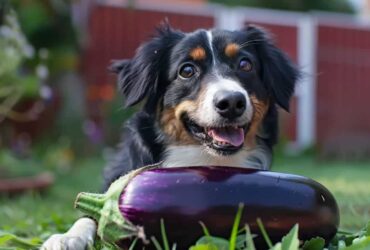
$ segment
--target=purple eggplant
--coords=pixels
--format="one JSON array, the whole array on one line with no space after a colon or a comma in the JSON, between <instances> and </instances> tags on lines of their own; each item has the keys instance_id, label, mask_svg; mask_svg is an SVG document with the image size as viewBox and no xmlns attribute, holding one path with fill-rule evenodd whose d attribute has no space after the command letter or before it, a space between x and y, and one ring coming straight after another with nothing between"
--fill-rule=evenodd
<instances>
[{"instance_id":1,"label":"purple eggplant","mask_svg":"<svg viewBox=\"0 0 370 250\"><path fill-rule=\"evenodd\" d=\"M300 230L299 239L305 240L318 236L322 237L328 242L336 234L339 223L339 211L335 200L331 193L322 185L310 179L301 176L251 169L228 167L203 166L202 167L168 168L152 167L138 170L116 181L105 194L96 194L80 193L76 201L76 207L97 220L98 224L98 235L104 240L118 245L133 237L138 237L144 240L153 236L160 239L160 220L163 218L169 242L176 243L180 250L188 247L204 234L198 222L203 222L207 227L212 235L228 238L230 233L239 204L243 202L244 206L241 224L248 224L252 233L257 235L255 241L257 245L263 241L255 219L261 219L272 241L279 241L298 222Z\"/></svg>"}]
</instances>

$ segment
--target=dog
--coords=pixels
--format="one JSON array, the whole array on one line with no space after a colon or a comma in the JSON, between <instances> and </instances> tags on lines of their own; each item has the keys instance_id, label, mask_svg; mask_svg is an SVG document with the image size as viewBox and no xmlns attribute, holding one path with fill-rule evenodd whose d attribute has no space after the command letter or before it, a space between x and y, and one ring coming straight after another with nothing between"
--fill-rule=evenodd
<instances>
[{"instance_id":1,"label":"dog","mask_svg":"<svg viewBox=\"0 0 370 250\"><path fill-rule=\"evenodd\" d=\"M143 166L160 162L162 167L175 167L209 165L247 167L267 170L271 167L273 147L277 143L278 131L278 117L277 106L289 112L289 102L294 92L296 82L299 77L299 71L284 53L275 46L267 32L258 27L250 25L237 31L199 29L191 33L184 33L166 24L159 28L156 36L142 45L132 59L115 61L111 67L112 71L118 74L118 88L122 92L127 108L142 103L142 108L126 124L122 143L114 160L108 164L104 172L105 183L103 189L107 189L114 180L130 171ZM93 242L96 231L95 222L88 218L80 218L67 233L54 235L45 242L42 249L84 249Z\"/></svg>"}]
</instances>

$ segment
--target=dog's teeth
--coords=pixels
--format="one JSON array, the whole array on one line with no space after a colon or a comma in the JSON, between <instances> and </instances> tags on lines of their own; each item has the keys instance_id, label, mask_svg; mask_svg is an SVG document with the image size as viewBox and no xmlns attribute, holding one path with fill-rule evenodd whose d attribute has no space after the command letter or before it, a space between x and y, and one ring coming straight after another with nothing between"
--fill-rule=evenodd
<instances>
[{"instance_id":1,"label":"dog's teeth","mask_svg":"<svg viewBox=\"0 0 370 250\"><path fill-rule=\"evenodd\" d=\"M221 141L213 140L213 143L220 146L225 146L229 145L229 143Z\"/></svg>"}]
</instances>

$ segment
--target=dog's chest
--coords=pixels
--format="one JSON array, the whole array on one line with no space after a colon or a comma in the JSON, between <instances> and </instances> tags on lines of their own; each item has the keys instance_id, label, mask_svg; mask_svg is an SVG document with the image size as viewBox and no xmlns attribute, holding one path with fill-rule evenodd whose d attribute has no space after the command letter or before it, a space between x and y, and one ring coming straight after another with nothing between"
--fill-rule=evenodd
<instances>
[{"instance_id":1,"label":"dog's chest","mask_svg":"<svg viewBox=\"0 0 370 250\"><path fill-rule=\"evenodd\" d=\"M198 166L204 166L208 165L221 166L247 167L247 160L248 152L242 151L230 156L219 156L213 155L209 152L202 146L171 146L167 148L164 154L163 165L165 167L175 167Z\"/></svg>"}]
</instances>

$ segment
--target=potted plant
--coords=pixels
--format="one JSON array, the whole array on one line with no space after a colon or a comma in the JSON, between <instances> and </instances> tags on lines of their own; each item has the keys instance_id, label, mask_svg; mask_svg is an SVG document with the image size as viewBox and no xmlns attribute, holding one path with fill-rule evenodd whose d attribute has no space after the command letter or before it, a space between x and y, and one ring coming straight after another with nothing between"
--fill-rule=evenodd
<instances>
[{"instance_id":1,"label":"potted plant","mask_svg":"<svg viewBox=\"0 0 370 250\"><path fill-rule=\"evenodd\" d=\"M45 109L45 100L49 99L51 95L50 88L44 84L48 74L48 70L43 61L47 57L46 52L41 52L37 60L39 61L35 68L24 67L26 60L35 59L35 51L21 31L15 12L9 6L6 1L0 2L0 98L0 127L4 127L3 123L19 123L32 121L36 120ZM12 193L32 189L42 189L48 186L53 182L53 178L49 173L33 174L30 176L18 178L13 175L17 164L13 161L6 161L12 153L7 150L1 150L0 181L0 192ZM14 149L24 153L24 143L27 143L27 138L23 138L21 143L15 145ZM27 99L31 99L35 100L26 107L20 110L18 104ZM2 129L2 135L7 137L6 129Z\"/></svg>"}]
</instances>

